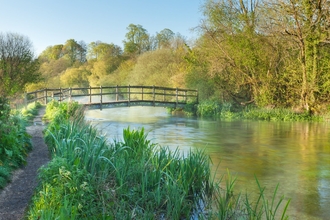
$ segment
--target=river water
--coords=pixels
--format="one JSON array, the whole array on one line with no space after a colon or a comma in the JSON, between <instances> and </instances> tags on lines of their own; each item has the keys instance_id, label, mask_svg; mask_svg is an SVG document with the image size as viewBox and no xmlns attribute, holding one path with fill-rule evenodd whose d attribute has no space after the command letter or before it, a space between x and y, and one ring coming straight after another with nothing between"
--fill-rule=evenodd
<instances>
[{"instance_id":1,"label":"river water","mask_svg":"<svg viewBox=\"0 0 330 220\"><path fill-rule=\"evenodd\" d=\"M279 182L278 194L291 199L288 212L290 219L330 219L330 123L302 122L289 122L225 121L174 116L168 113L165 108L145 107L132 107L130 108L120 108L86 111L86 118L111 140L121 140L124 128L138 129L144 127L148 134L148 138L154 142L174 149L178 148L184 153L192 149L203 149L211 157L213 164L212 169L217 177L219 178L229 170L232 175L237 176L236 191L246 192L253 197L259 192L255 180L255 175L261 184L266 187L266 194L271 195Z\"/></svg>"}]
</instances>

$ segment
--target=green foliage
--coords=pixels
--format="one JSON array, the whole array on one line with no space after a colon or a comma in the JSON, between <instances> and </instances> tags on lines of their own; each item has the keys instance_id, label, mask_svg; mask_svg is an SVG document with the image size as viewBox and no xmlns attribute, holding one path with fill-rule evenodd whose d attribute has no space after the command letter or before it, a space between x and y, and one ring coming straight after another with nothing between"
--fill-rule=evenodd
<instances>
[{"instance_id":1,"label":"green foliage","mask_svg":"<svg viewBox=\"0 0 330 220\"><path fill-rule=\"evenodd\" d=\"M220 105L216 102L212 101L204 101L200 103L199 103L197 107L197 114L198 116L213 117L217 116L221 111Z\"/></svg>"},{"instance_id":2,"label":"green foliage","mask_svg":"<svg viewBox=\"0 0 330 220\"><path fill-rule=\"evenodd\" d=\"M2 97L0 99L0 164L0 188L4 187L9 179L12 170L21 166L26 163L25 157L26 159L27 153L33 148L30 141L30 137L26 131L26 117L19 112L15 112L11 113L9 105L8 100ZM30 105L27 111L34 112L37 107Z\"/></svg>"},{"instance_id":3,"label":"green foliage","mask_svg":"<svg viewBox=\"0 0 330 220\"><path fill-rule=\"evenodd\" d=\"M295 113L294 111L286 109L274 108L276 109L265 109L249 108L251 109L247 109L241 113L241 118L253 120L257 120L276 121L321 121L323 120L321 116L314 116L307 112L301 113Z\"/></svg>"},{"instance_id":4,"label":"green foliage","mask_svg":"<svg viewBox=\"0 0 330 220\"><path fill-rule=\"evenodd\" d=\"M26 83L38 82L40 73L38 72L39 64L38 60L35 57L32 50L32 44L29 39L24 36L17 34L13 33L9 33L5 34L0 33L0 96L4 97L8 97L14 95L18 92L22 92L24 90Z\"/></svg>"},{"instance_id":5,"label":"green foliage","mask_svg":"<svg viewBox=\"0 0 330 220\"><path fill-rule=\"evenodd\" d=\"M123 41L124 45L124 52L129 55L134 56L139 55L145 52L150 50L151 48L149 37L147 30L142 27L142 25L140 25L130 24L127 28L128 31L125 36L126 40Z\"/></svg>"},{"instance_id":6,"label":"green foliage","mask_svg":"<svg viewBox=\"0 0 330 220\"><path fill-rule=\"evenodd\" d=\"M177 65L178 67L180 63L180 59L178 59L178 54L174 53L169 49L163 49L159 50L147 52L142 55L138 57L137 62L132 71L130 75L130 79L129 83L136 85L152 85L168 87L172 87L176 84L173 82L173 78L176 74L178 70Z\"/></svg>"},{"instance_id":7,"label":"green foliage","mask_svg":"<svg viewBox=\"0 0 330 220\"><path fill-rule=\"evenodd\" d=\"M67 103L65 102L61 102L61 103L55 100L53 100L47 104L46 108L46 112L44 116L44 119L47 120L57 120L58 122L62 120L63 119L69 119L69 118L74 116L78 109L80 109L80 111L83 111L79 105L78 102L71 102Z\"/></svg>"},{"instance_id":8,"label":"green foliage","mask_svg":"<svg viewBox=\"0 0 330 220\"><path fill-rule=\"evenodd\" d=\"M28 103L27 107L22 109L21 111L22 115L25 119L25 120L30 121L38 114L39 107L40 108L43 106L39 103L41 102L34 102L29 104Z\"/></svg>"},{"instance_id":9,"label":"green foliage","mask_svg":"<svg viewBox=\"0 0 330 220\"><path fill-rule=\"evenodd\" d=\"M65 73L64 73L60 76L61 84L62 86L67 87L88 87L89 85L88 76L92 75L91 74L84 66L82 66L78 68L74 68L76 67L66 69Z\"/></svg>"}]
</instances>

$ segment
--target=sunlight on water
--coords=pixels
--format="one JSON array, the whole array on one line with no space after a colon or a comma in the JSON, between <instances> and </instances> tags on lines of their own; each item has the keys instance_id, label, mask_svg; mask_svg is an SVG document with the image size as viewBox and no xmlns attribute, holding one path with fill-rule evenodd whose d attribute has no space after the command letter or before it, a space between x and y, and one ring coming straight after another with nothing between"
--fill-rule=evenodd
<instances>
[{"instance_id":1,"label":"sunlight on water","mask_svg":"<svg viewBox=\"0 0 330 220\"><path fill-rule=\"evenodd\" d=\"M115 139L121 140L124 128L138 129L142 127L149 133L148 137L154 142L164 146L168 146L173 150L177 147L184 152L194 149L204 149L211 157L217 177L223 175L228 170L238 177L237 188L244 192L251 194L258 192L254 177L255 174L262 185L266 187L267 194L271 195L279 182L279 194L292 199L288 213L291 219L330 219L330 125L326 123L257 122L245 121L228 122L171 116L164 108L144 107L132 107L130 108L119 108L99 110L91 110L86 112L86 119L95 124L102 133L106 134L109 140Z\"/></svg>"}]
</instances>

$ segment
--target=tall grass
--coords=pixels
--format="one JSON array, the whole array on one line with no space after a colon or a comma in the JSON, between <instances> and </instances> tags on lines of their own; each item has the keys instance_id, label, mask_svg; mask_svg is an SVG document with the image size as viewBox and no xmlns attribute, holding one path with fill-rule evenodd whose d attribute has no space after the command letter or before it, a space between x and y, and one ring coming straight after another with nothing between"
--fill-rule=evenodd
<instances>
[{"instance_id":1,"label":"tall grass","mask_svg":"<svg viewBox=\"0 0 330 220\"><path fill-rule=\"evenodd\" d=\"M144 129L136 130L124 129L123 136L123 141L114 141L114 143L108 143L105 138L99 134L97 130L83 120L83 109L77 108L71 112L67 107L60 110L61 114L53 112L55 116L49 125L45 133L45 138L52 153L52 161L40 170L40 184L27 215L27 219L183 219L213 219L229 219L233 214L255 219L251 203L249 202L244 203L240 196L234 195L234 179L228 179L225 193L214 181L210 169L210 158L202 151L191 151L184 155L178 150L172 151L168 148L150 142ZM269 210L274 210L273 203L269 206L262 206L262 214ZM56 103L52 106L51 111L54 111ZM59 104L56 108L63 108Z\"/></svg>"}]
</instances>

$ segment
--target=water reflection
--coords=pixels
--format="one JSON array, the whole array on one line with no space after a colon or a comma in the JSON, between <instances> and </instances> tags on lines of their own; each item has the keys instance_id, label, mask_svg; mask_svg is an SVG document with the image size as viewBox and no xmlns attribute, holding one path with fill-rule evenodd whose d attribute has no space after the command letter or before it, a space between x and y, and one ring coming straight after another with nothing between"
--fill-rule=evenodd
<instances>
[{"instance_id":1,"label":"water reflection","mask_svg":"<svg viewBox=\"0 0 330 220\"><path fill-rule=\"evenodd\" d=\"M127 108L108 109L103 111L93 110L86 112L86 118L96 124L101 131L107 134L110 139L121 139L123 129L127 127L136 128L144 127L149 133L149 138L162 145L174 149L178 147L184 152L190 149L204 149L210 156L214 164L213 168L219 178L228 169L238 177L237 187L241 190L251 193L258 191L254 178L256 174L261 184L267 187L266 192L272 195L277 183L280 183L279 194L292 199L289 212L291 219L330 219L330 148L329 123L316 123L298 122L294 123L284 122L264 122L242 121L228 122L171 116L164 108L142 107ZM215 169L220 162L219 170Z\"/></svg>"}]
</instances>

